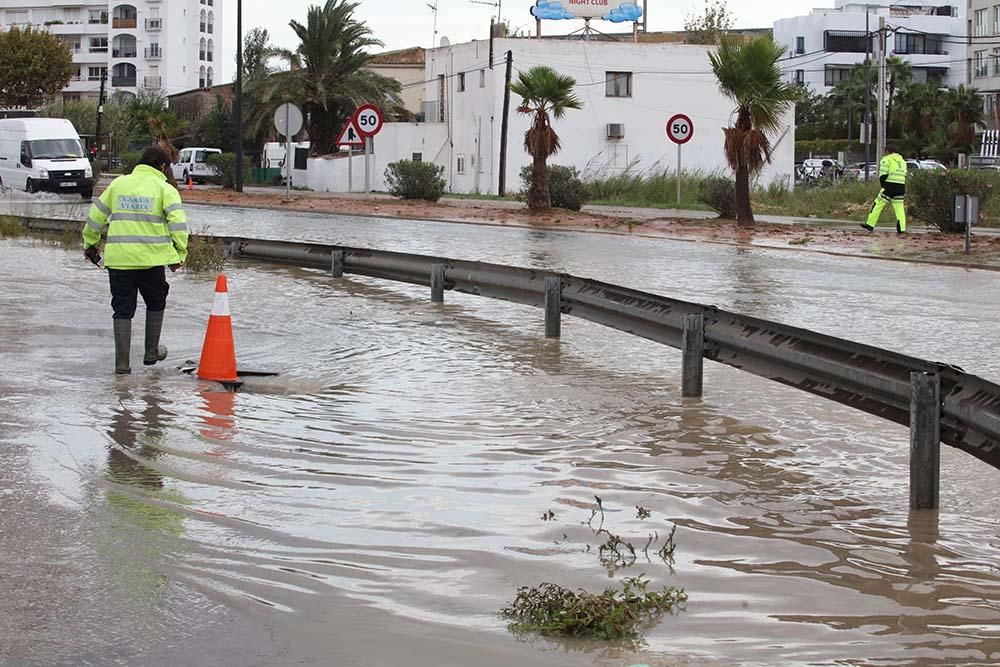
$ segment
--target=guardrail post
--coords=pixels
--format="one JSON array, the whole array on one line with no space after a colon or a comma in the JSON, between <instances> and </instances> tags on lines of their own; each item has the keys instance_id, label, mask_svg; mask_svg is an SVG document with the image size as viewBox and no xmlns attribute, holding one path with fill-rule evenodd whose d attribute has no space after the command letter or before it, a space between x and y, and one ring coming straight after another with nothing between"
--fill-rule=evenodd
<instances>
[{"instance_id":1,"label":"guardrail post","mask_svg":"<svg viewBox=\"0 0 1000 667\"><path fill-rule=\"evenodd\" d=\"M545 332L546 337L557 338L561 337L561 278L557 276L545 277L544 290Z\"/></svg>"},{"instance_id":2,"label":"guardrail post","mask_svg":"<svg viewBox=\"0 0 1000 667\"><path fill-rule=\"evenodd\" d=\"M704 316L700 313L686 315L683 323L682 344L682 397L702 397L703 390L704 328Z\"/></svg>"},{"instance_id":3,"label":"guardrail post","mask_svg":"<svg viewBox=\"0 0 1000 667\"><path fill-rule=\"evenodd\" d=\"M940 377L937 373L913 372L911 376L910 443L910 510L939 509L940 459Z\"/></svg>"},{"instance_id":4,"label":"guardrail post","mask_svg":"<svg viewBox=\"0 0 1000 667\"><path fill-rule=\"evenodd\" d=\"M435 303L444 303L445 276L445 264L433 264L431 270L431 301Z\"/></svg>"},{"instance_id":5,"label":"guardrail post","mask_svg":"<svg viewBox=\"0 0 1000 667\"><path fill-rule=\"evenodd\" d=\"M345 262L345 251L341 250L333 250L331 257L331 272L333 277L338 278L343 277Z\"/></svg>"}]
</instances>

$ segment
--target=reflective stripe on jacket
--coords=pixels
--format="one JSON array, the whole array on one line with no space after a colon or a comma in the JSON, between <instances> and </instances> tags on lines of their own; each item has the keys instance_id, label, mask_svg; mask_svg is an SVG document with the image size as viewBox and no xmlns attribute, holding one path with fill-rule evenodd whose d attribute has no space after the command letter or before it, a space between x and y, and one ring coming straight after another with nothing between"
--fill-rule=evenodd
<instances>
[{"instance_id":1,"label":"reflective stripe on jacket","mask_svg":"<svg viewBox=\"0 0 1000 667\"><path fill-rule=\"evenodd\" d=\"M186 216L179 193L159 170L145 165L138 165L131 174L117 177L92 205L83 232L84 246L88 247L98 245L103 234L107 236L104 257L105 267L117 269L143 269L180 263L186 261L188 238Z\"/></svg>"},{"instance_id":2,"label":"reflective stripe on jacket","mask_svg":"<svg viewBox=\"0 0 1000 667\"><path fill-rule=\"evenodd\" d=\"M900 154L896 153L889 153L884 155L880 163L880 176L886 176L886 182L905 185L907 174L907 164Z\"/></svg>"}]
</instances>

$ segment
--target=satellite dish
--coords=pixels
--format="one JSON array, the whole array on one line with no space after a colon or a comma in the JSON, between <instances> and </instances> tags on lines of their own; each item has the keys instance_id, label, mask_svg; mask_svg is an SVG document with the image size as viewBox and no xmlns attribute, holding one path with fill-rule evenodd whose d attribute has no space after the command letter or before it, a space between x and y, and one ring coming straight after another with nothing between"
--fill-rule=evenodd
<instances>
[{"instance_id":1,"label":"satellite dish","mask_svg":"<svg viewBox=\"0 0 1000 667\"><path fill-rule=\"evenodd\" d=\"M440 42L440 46L442 47L446 47L450 46L451 42L446 36L441 38Z\"/></svg>"}]
</instances>

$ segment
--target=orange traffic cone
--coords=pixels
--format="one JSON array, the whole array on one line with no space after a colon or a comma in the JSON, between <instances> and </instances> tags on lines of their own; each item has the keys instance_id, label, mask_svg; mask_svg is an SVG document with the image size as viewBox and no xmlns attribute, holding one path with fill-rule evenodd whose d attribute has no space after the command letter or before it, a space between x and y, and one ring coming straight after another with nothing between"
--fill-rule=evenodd
<instances>
[{"instance_id":1,"label":"orange traffic cone","mask_svg":"<svg viewBox=\"0 0 1000 667\"><path fill-rule=\"evenodd\" d=\"M187 184L187 188L190 192L194 190L194 185L193 178L189 173Z\"/></svg>"},{"instance_id":2,"label":"orange traffic cone","mask_svg":"<svg viewBox=\"0 0 1000 667\"><path fill-rule=\"evenodd\" d=\"M200 379L225 383L238 383L236 360L228 295L228 289L226 277L220 274L217 279L214 301L208 324L197 374Z\"/></svg>"}]
</instances>

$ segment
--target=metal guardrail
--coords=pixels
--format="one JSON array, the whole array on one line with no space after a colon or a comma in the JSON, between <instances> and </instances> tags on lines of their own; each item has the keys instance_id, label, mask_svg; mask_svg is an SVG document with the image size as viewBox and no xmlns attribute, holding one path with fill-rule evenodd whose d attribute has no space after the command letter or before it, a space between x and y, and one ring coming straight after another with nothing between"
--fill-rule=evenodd
<instances>
[{"instance_id":1,"label":"metal guardrail","mask_svg":"<svg viewBox=\"0 0 1000 667\"><path fill-rule=\"evenodd\" d=\"M1000 386L949 365L933 362L749 316L575 276L488 263L350 247L217 236L231 256L280 262L330 270L336 275L348 273L432 287L434 266L443 266L443 283L440 288L544 308L546 278L559 278L559 311L683 350L685 319L691 315L701 315L704 323L704 357L907 426L911 423L911 373L926 373L940 377L940 440L1000 469Z\"/></svg>"},{"instance_id":2,"label":"metal guardrail","mask_svg":"<svg viewBox=\"0 0 1000 667\"><path fill-rule=\"evenodd\" d=\"M576 276L527 268L346 246L205 235L206 239L221 243L230 257L269 261L327 270L337 278L347 273L431 287L431 300L442 301L446 290L504 300L545 309L546 335L558 336L560 314L568 314L683 350L683 395L701 395L702 357L857 409L910 428L910 509L937 508L938 499L938 441L959 449L1000 470L1000 386L953 366L921 359L795 327ZM63 220L21 219L29 230L60 231L80 223Z\"/></svg>"}]
</instances>

